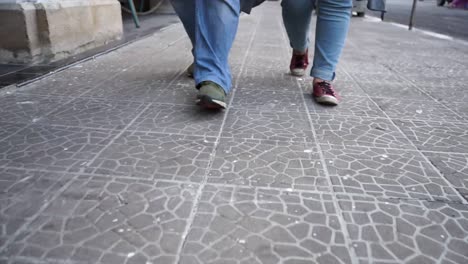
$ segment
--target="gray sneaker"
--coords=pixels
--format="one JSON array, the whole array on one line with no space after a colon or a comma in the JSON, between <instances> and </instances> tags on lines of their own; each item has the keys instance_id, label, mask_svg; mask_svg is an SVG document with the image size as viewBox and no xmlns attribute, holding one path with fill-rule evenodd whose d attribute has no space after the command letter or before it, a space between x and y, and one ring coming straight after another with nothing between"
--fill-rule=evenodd
<instances>
[{"instance_id":1,"label":"gray sneaker","mask_svg":"<svg viewBox=\"0 0 468 264\"><path fill-rule=\"evenodd\" d=\"M211 81L203 81L199 86L199 90L196 103L203 108L208 109L225 109L227 105L226 102L226 93L222 87L215 83Z\"/></svg>"}]
</instances>

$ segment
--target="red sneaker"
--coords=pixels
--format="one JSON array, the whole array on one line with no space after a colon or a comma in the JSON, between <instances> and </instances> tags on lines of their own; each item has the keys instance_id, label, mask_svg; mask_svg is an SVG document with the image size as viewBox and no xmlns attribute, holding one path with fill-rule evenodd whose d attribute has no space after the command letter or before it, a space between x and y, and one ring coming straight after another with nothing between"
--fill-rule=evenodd
<instances>
[{"instance_id":1,"label":"red sneaker","mask_svg":"<svg viewBox=\"0 0 468 264\"><path fill-rule=\"evenodd\" d=\"M290 64L290 69L291 75L296 76L302 76L304 75L309 64L308 57L308 50L306 50L304 54L298 54L293 51L293 53Z\"/></svg>"},{"instance_id":2,"label":"red sneaker","mask_svg":"<svg viewBox=\"0 0 468 264\"><path fill-rule=\"evenodd\" d=\"M315 98L316 102L320 104L329 105L333 106L338 105L339 101L339 96L331 84L325 81L320 82L316 83L313 86L313 97Z\"/></svg>"}]
</instances>

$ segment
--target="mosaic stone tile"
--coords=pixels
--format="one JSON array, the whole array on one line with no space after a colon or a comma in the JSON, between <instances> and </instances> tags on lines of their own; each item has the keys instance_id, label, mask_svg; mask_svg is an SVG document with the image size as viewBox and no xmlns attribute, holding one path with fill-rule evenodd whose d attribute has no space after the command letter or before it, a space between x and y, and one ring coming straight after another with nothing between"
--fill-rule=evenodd
<instances>
[{"instance_id":1,"label":"mosaic stone tile","mask_svg":"<svg viewBox=\"0 0 468 264\"><path fill-rule=\"evenodd\" d=\"M423 152L424 155L428 157L431 162L442 174L468 202L468 154L437 153L427 152Z\"/></svg>"},{"instance_id":2,"label":"mosaic stone tile","mask_svg":"<svg viewBox=\"0 0 468 264\"><path fill-rule=\"evenodd\" d=\"M464 87L468 81L468 79L463 73L458 75L455 73L448 77L443 77L425 76L423 79L419 76L412 76L407 78L414 82L421 87L431 87L429 88L444 87L448 89L452 87ZM449 70L445 64L444 67L440 67L441 70ZM457 71L464 67L458 64Z\"/></svg>"},{"instance_id":3,"label":"mosaic stone tile","mask_svg":"<svg viewBox=\"0 0 468 264\"><path fill-rule=\"evenodd\" d=\"M138 132L126 132L119 137L96 158L86 170L88 172L116 176L124 176L148 179L168 179L185 180L198 182L202 180L209 163L211 153L213 149L215 140L211 138L177 135L171 135L154 133Z\"/></svg>"},{"instance_id":4,"label":"mosaic stone tile","mask_svg":"<svg viewBox=\"0 0 468 264\"><path fill-rule=\"evenodd\" d=\"M438 202L432 202L413 200L401 200L343 195L339 197L339 201L354 250L361 263L408 263L412 264L427 263L468 263L468 206L461 204L450 204Z\"/></svg>"},{"instance_id":5,"label":"mosaic stone tile","mask_svg":"<svg viewBox=\"0 0 468 264\"><path fill-rule=\"evenodd\" d=\"M26 126L25 124L9 123L0 122L0 142L5 139L5 138L14 134Z\"/></svg>"},{"instance_id":6,"label":"mosaic stone tile","mask_svg":"<svg viewBox=\"0 0 468 264\"><path fill-rule=\"evenodd\" d=\"M382 77L387 77L387 79L392 78L391 81L395 81L395 77L389 69L383 65L377 62L372 62L368 60L363 60L361 56L355 52L349 52L349 54L346 58L346 52L343 56L344 60L342 62L343 67L345 67L346 71L357 80L364 79L362 80L370 82Z\"/></svg>"},{"instance_id":7,"label":"mosaic stone tile","mask_svg":"<svg viewBox=\"0 0 468 264\"><path fill-rule=\"evenodd\" d=\"M110 129L122 129L134 119L144 108L144 104L133 102L119 102L106 100L92 99L81 99L81 98L73 101L68 104L61 107L49 115L47 117L47 121L52 124L69 126L84 127Z\"/></svg>"},{"instance_id":8,"label":"mosaic stone tile","mask_svg":"<svg viewBox=\"0 0 468 264\"><path fill-rule=\"evenodd\" d=\"M272 54L279 54L283 53L285 49L282 45L278 45L277 42L281 40L281 36L274 31L270 29L270 32L266 34L257 33L255 37L256 40L260 40L263 37L268 37L271 33L275 33L276 36L270 37L269 41L265 41L264 43L258 42L252 44L250 52L256 55L246 59L248 64L248 65L252 65L255 61L262 60L277 61L281 63L281 65L276 65L271 63L266 67L271 67L280 66L277 68L283 66L286 71L289 65L288 60L284 60L284 58L279 56L272 56ZM282 27L277 27L276 30L282 30Z\"/></svg>"},{"instance_id":9,"label":"mosaic stone tile","mask_svg":"<svg viewBox=\"0 0 468 264\"><path fill-rule=\"evenodd\" d=\"M0 169L0 248L4 247L7 240L12 239L16 232L29 220L31 220L67 182L67 174L51 172L28 171L17 169Z\"/></svg>"},{"instance_id":10,"label":"mosaic stone tile","mask_svg":"<svg viewBox=\"0 0 468 264\"><path fill-rule=\"evenodd\" d=\"M435 101L422 101L408 100L402 99L396 100L388 98L372 98L376 103L389 117L394 118L421 120L444 121L458 121L463 119L449 109L445 107L441 104Z\"/></svg>"},{"instance_id":11,"label":"mosaic stone tile","mask_svg":"<svg viewBox=\"0 0 468 264\"><path fill-rule=\"evenodd\" d=\"M15 123L17 122L29 124L41 122L47 115L50 112L69 101L71 99L62 97L41 96L33 95L14 94L10 95L0 96L0 122L11 122Z\"/></svg>"},{"instance_id":12,"label":"mosaic stone tile","mask_svg":"<svg viewBox=\"0 0 468 264\"><path fill-rule=\"evenodd\" d=\"M347 78L349 77L341 78L339 76L333 81L333 85L335 89L335 90L343 100L349 100L347 99L355 96L366 97L366 92L353 80ZM306 82L302 82L303 89L307 95L312 93L312 82L310 81L304 81Z\"/></svg>"},{"instance_id":13,"label":"mosaic stone tile","mask_svg":"<svg viewBox=\"0 0 468 264\"><path fill-rule=\"evenodd\" d=\"M405 99L424 100L432 101L431 97L430 97L421 90L420 90L414 86L410 85L405 82L399 83L393 83L379 82L367 82L359 83L360 87L364 90L366 94L370 95L373 97L381 97L386 98L401 99L403 94Z\"/></svg>"},{"instance_id":14,"label":"mosaic stone tile","mask_svg":"<svg viewBox=\"0 0 468 264\"><path fill-rule=\"evenodd\" d=\"M389 119L378 118L354 117L350 116L326 115L319 115L311 114L312 121L317 136L317 140L322 143L334 145L349 146L361 146L374 147L391 148L414 149L410 142Z\"/></svg>"},{"instance_id":15,"label":"mosaic stone tile","mask_svg":"<svg viewBox=\"0 0 468 264\"><path fill-rule=\"evenodd\" d=\"M153 102L187 104L193 104L197 93L193 80L184 75L179 77L174 80L169 77L165 78L165 75L157 75L150 79L144 78L132 80L114 79L106 81L100 85L100 89L95 89L83 95L83 97L96 98L101 98L115 100L143 102Z\"/></svg>"},{"instance_id":16,"label":"mosaic stone tile","mask_svg":"<svg viewBox=\"0 0 468 264\"><path fill-rule=\"evenodd\" d=\"M366 97L351 96L344 99L342 101L338 106L334 107L320 105L316 103L310 94L304 94L306 101L306 103L310 113L321 115L322 114L337 115L350 116L373 117L385 117L385 115L379 108L379 107L368 98Z\"/></svg>"},{"instance_id":17,"label":"mosaic stone tile","mask_svg":"<svg viewBox=\"0 0 468 264\"><path fill-rule=\"evenodd\" d=\"M165 182L119 180L105 177L80 176L43 211L15 240L6 250L5 254L12 257L17 256L44 260L49 262L74 263L175 263L176 258L193 204L193 199L198 186Z\"/></svg>"},{"instance_id":18,"label":"mosaic stone tile","mask_svg":"<svg viewBox=\"0 0 468 264\"><path fill-rule=\"evenodd\" d=\"M304 113L282 112L273 112L249 110L242 110L232 109L228 114L222 136L227 137L251 139L261 139L287 141L308 142L312 141L312 134L307 115Z\"/></svg>"},{"instance_id":19,"label":"mosaic stone tile","mask_svg":"<svg viewBox=\"0 0 468 264\"><path fill-rule=\"evenodd\" d=\"M328 169L335 192L342 193L346 193L363 194L375 196L382 196L390 198L409 198L448 201L460 201L461 199L457 194L455 189L435 170L431 163L424 158L419 152L407 150L360 147L346 146L347 147L322 145L322 150L324 154L326 165Z\"/></svg>"},{"instance_id":20,"label":"mosaic stone tile","mask_svg":"<svg viewBox=\"0 0 468 264\"><path fill-rule=\"evenodd\" d=\"M170 133L190 135L211 136L217 137L220 131L224 116L222 112L205 111L201 111L198 106L194 105L187 106L154 104L142 113L129 128L129 130L147 131L152 132Z\"/></svg>"},{"instance_id":21,"label":"mosaic stone tile","mask_svg":"<svg viewBox=\"0 0 468 264\"><path fill-rule=\"evenodd\" d=\"M453 152L457 152L468 153L468 124L458 123L452 123L436 121L402 120L395 120L395 122L412 142L421 150L430 151Z\"/></svg>"},{"instance_id":22,"label":"mosaic stone tile","mask_svg":"<svg viewBox=\"0 0 468 264\"><path fill-rule=\"evenodd\" d=\"M162 89L157 91L154 95L151 95L147 98L153 102L169 104L176 104L183 105L181 104L190 105L194 105L196 102L196 98L198 91L192 85L178 89L181 87L173 87L172 85L167 89ZM229 98L229 94L227 98Z\"/></svg>"},{"instance_id":23,"label":"mosaic stone tile","mask_svg":"<svg viewBox=\"0 0 468 264\"><path fill-rule=\"evenodd\" d=\"M275 71L270 71L262 67L260 69L256 66L253 66L244 68L244 73L240 79L237 85L240 88L250 89L254 90L287 91L295 92L298 91L299 86L296 78L291 76L287 72L287 66L280 71L274 70Z\"/></svg>"},{"instance_id":24,"label":"mosaic stone tile","mask_svg":"<svg viewBox=\"0 0 468 264\"><path fill-rule=\"evenodd\" d=\"M401 82L404 81L392 72L388 70L385 72L379 73L375 73L372 71L367 71L360 69L359 70L351 73L350 71L350 75L355 79L358 84L366 86L366 84L373 84L380 83L383 85L394 83L396 84ZM383 67L380 65L375 68Z\"/></svg>"},{"instance_id":25,"label":"mosaic stone tile","mask_svg":"<svg viewBox=\"0 0 468 264\"><path fill-rule=\"evenodd\" d=\"M31 95L41 95L46 96L51 95L69 97L77 97L91 90L91 89L98 90L100 83L111 76L103 74L91 74L68 70L62 72L56 73L43 79L34 82L25 86L19 88L16 92Z\"/></svg>"},{"instance_id":26,"label":"mosaic stone tile","mask_svg":"<svg viewBox=\"0 0 468 264\"><path fill-rule=\"evenodd\" d=\"M265 90L238 89L235 94L231 107L236 109L255 110L263 111L282 112L286 111L297 112L305 112L305 108L303 104L302 96L298 91L294 92L271 91Z\"/></svg>"},{"instance_id":27,"label":"mosaic stone tile","mask_svg":"<svg viewBox=\"0 0 468 264\"><path fill-rule=\"evenodd\" d=\"M324 175L317 148L308 144L295 144L283 142L277 142L261 140L249 140L222 138L217 148L211 169L208 175L208 183L219 183L256 186L264 186L284 188L294 188L310 190L317 190L328 191L328 182Z\"/></svg>"},{"instance_id":28,"label":"mosaic stone tile","mask_svg":"<svg viewBox=\"0 0 468 264\"><path fill-rule=\"evenodd\" d=\"M181 253L181 263L272 263L351 263L351 258L332 200L332 196L328 194L307 193L247 188L235 188L207 186L204 190L197 212Z\"/></svg>"},{"instance_id":29,"label":"mosaic stone tile","mask_svg":"<svg viewBox=\"0 0 468 264\"><path fill-rule=\"evenodd\" d=\"M444 104L448 107L455 112L456 115L460 116L465 124L468 122L468 104L465 102L445 102ZM467 91L463 91L464 93Z\"/></svg>"},{"instance_id":30,"label":"mosaic stone tile","mask_svg":"<svg viewBox=\"0 0 468 264\"><path fill-rule=\"evenodd\" d=\"M170 83L170 80L163 79L157 80L132 80L112 79L104 82L100 85L99 89L94 89L83 95L83 97L94 98L101 98L109 100L138 101L140 102L145 101L150 101L152 96L154 96L156 91L162 90L165 87Z\"/></svg>"},{"instance_id":31,"label":"mosaic stone tile","mask_svg":"<svg viewBox=\"0 0 468 264\"><path fill-rule=\"evenodd\" d=\"M450 87L449 89L445 89L443 93L441 93L440 88L440 86L434 87L432 87L424 85L420 85L421 89L427 93L432 97L443 103L446 103L449 108L453 102L455 102L468 103L468 95L465 91L466 88L464 86L456 87Z\"/></svg>"},{"instance_id":32,"label":"mosaic stone tile","mask_svg":"<svg viewBox=\"0 0 468 264\"><path fill-rule=\"evenodd\" d=\"M0 143L0 167L4 166L29 169L44 169L56 171L79 171L85 168L90 161L117 135L113 132L93 129L75 128L57 126L51 127L35 125L26 128L9 137Z\"/></svg>"}]
</instances>

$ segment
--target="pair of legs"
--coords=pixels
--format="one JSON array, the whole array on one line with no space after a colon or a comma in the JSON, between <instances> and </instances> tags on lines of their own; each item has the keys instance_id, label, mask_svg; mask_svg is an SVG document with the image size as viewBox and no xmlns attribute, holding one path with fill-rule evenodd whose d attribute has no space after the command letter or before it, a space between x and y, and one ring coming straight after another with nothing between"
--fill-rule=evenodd
<instances>
[{"instance_id":1,"label":"pair of legs","mask_svg":"<svg viewBox=\"0 0 468 264\"><path fill-rule=\"evenodd\" d=\"M217 103L221 103L221 107L225 107L224 98L223 98L231 89L231 75L228 61L229 53L236 35L239 21L240 12L240 0L171 0L173 7L181 20L193 46L194 66L193 76L198 89L200 90L198 100L208 100L205 106L217 108ZM206 97L205 93L214 98L214 104L210 103L210 98Z\"/></svg>"},{"instance_id":2,"label":"pair of legs","mask_svg":"<svg viewBox=\"0 0 468 264\"><path fill-rule=\"evenodd\" d=\"M310 74L312 77L328 81L332 81L335 76L335 70L344 45L348 30L351 16L352 4L352 0L318 0L318 9L315 39L315 48L313 64ZM292 47L294 52L299 53L304 53L308 50L310 43L309 36L312 13L315 8L315 0L283 0L281 4L284 24Z\"/></svg>"},{"instance_id":3,"label":"pair of legs","mask_svg":"<svg viewBox=\"0 0 468 264\"><path fill-rule=\"evenodd\" d=\"M315 44L313 64L310 74L314 79L314 97L321 103L328 103L334 105L338 103L337 97L330 83L335 77L335 72L338 61L345 43L351 16L352 4L352 0L317 0L317 7L315 0L283 0L281 4L284 24L293 50L293 57L291 63L291 73L294 75L302 75L308 64L308 51L310 43L309 36L312 13L315 8L318 8L316 29L315 36Z\"/></svg>"}]
</instances>

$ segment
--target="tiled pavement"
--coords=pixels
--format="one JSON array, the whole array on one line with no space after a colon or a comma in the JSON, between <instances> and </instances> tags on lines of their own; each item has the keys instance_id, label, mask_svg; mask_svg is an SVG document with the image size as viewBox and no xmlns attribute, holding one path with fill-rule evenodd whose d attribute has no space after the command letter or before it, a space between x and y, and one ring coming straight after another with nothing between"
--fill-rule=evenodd
<instances>
[{"instance_id":1,"label":"tiled pavement","mask_svg":"<svg viewBox=\"0 0 468 264\"><path fill-rule=\"evenodd\" d=\"M190 46L179 24L124 48L56 74L25 87L0 91L0 263L91 263L216 264L279 263L290 264L313 263L468 263L468 205L465 199L468 195L468 99L466 90L468 59L468 47L460 43L441 40L368 19L354 19L336 83L343 96L343 103L334 109L315 105L308 92L310 78L295 79L287 75L289 51L277 3L267 3L251 16L243 16L231 59L235 83L228 110L222 113L201 112L193 104L195 91L183 72L190 62Z\"/></svg>"}]
</instances>

